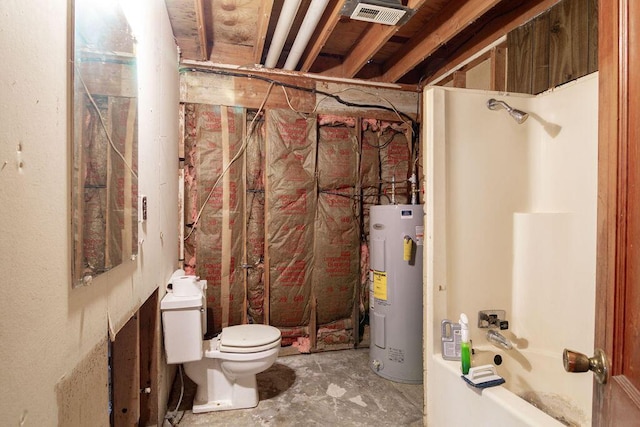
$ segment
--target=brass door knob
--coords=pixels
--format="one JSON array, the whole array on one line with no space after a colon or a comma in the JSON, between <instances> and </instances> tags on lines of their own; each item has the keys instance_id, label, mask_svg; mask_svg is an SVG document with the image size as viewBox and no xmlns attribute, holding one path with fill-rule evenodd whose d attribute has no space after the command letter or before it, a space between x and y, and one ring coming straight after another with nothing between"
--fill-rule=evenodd
<instances>
[{"instance_id":1,"label":"brass door knob","mask_svg":"<svg viewBox=\"0 0 640 427\"><path fill-rule=\"evenodd\" d=\"M606 384L609 374L609 363L603 350L599 349L595 349L595 355L589 358L589 357L581 353L566 349L563 350L563 363L565 371L573 373L577 373L591 371L593 372L598 383L602 384Z\"/></svg>"}]
</instances>

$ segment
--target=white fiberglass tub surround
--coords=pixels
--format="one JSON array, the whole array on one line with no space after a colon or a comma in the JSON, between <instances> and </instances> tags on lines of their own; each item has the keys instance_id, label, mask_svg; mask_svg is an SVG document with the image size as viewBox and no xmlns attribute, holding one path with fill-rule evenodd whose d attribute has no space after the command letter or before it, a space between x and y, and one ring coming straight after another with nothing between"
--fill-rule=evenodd
<instances>
[{"instance_id":1,"label":"white fiberglass tub surround","mask_svg":"<svg viewBox=\"0 0 640 427\"><path fill-rule=\"evenodd\" d=\"M597 75L593 74L538 96L430 87L425 92L425 146L424 163L426 178L425 324L426 370L425 378L426 420L429 426L457 426L466 423L503 426L591 425L592 375L564 373L561 354L565 347L585 353L593 352L595 280L597 169ZM505 385L481 390L472 388L460 379L459 362L444 361L440 353L440 323L444 318L456 322L462 311L469 316L471 337L475 351L473 366L491 363L497 353L503 358L497 372L506 379ZM478 310L501 309L506 311L510 330L500 331L515 344L512 350L501 350L486 342L486 329L477 328ZM485 105L489 98L504 100L513 107L528 112L531 117L523 124L518 124L503 110L489 111ZM554 415L549 416L533 404Z\"/></svg>"}]
</instances>

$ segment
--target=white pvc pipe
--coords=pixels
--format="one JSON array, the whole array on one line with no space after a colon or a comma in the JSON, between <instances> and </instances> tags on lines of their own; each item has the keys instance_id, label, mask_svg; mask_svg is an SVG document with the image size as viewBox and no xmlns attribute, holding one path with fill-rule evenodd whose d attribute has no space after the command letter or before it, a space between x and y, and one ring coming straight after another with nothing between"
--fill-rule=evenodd
<instances>
[{"instance_id":1,"label":"white pvc pipe","mask_svg":"<svg viewBox=\"0 0 640 427\"><path fill-rule=\"evenodd\" d=\"M300 59L304 51L324 12L329 0L312 0L299 31L294 42L288 57L284 66L284 70L294 70L297 66Z\"/></svg>"},{"instance_id":2,"label":"white pvc pipe","mask_svg":"<svg viewBox=\"0 0 640 427\"><path fill-rule=\"evenodd\" d=\"M302 0L285 0L274 32L265 63L265 68L274 68L276 65L282 51L288 35L290 31L299 7Z\"/></svg>"}]
</instances>

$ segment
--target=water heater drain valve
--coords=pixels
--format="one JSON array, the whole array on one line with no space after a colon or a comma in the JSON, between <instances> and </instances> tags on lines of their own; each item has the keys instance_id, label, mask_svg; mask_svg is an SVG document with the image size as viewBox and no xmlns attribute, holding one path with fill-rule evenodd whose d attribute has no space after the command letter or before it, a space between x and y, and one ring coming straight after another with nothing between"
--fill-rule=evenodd
<instances>
[{"instance_id":1,"label":"water heater drain valve","mask_svg":"<svg viewBox=\"0 0 640 427\"><path fill-rule=\"evenodd\" d=\"M372 361L372 366L375 371L379 371L383 369L383 364L379 359L378 361L377 359Z\"/></svg>"}]
</instances>

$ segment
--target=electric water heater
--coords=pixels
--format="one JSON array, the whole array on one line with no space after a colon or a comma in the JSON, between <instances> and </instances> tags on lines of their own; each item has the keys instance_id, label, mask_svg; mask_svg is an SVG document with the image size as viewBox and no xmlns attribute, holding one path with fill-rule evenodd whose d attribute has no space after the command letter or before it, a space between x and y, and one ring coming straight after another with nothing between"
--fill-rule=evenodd
<instances>
[{"instance_id":1,"label":"electric water heater","mask_svg":"<svg viewBox=\"0 0 640 427\"><path fill-rule=\"evenodd\" d=\"M382 377L398 382L418 384L423 382L423 348L422 344L423 326L423 263L424 241L423 210L422 205L381 205L370 207L370 270L369 281L370 307L369 311L371 339L370 348L370 368Z\"/></svg>"}]
</instances>

